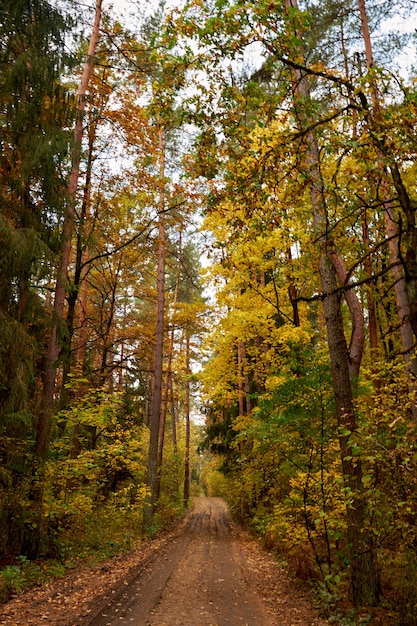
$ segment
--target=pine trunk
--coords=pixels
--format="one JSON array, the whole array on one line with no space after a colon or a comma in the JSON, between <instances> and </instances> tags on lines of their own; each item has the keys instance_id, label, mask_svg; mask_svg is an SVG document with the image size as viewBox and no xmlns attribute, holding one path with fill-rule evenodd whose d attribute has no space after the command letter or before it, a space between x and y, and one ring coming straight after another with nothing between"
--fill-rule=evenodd
<instances>
[{"instance_id":1,"label":"pine trunk","mask_svg":"<svg viewBox=\"0 0 417 626\"><path fill-rule=\"evenodd\" d=\"M177 274L175 287L174 298L172 306L172 325L169 342L167 358L165 382L161 407L161 414L159 432L159 438L158 459L157 463L158 467L157 474L156 499L160 497L161 481L161 477L166 425L166 420L168 405L168 398L170 389L170 385L172 381L172 365L175 336L175 316L177 307L178 299L180 276L182 257L182 239L180 236L180 245ZM172 414L170 419L174 420L175 418ZM175 429L175 425L173 425L173 433Z\"/></svg>"},{"instance_id":2,"label":"pine trunk","mask_svg":"<svg viewBox=\"0 0 417 626\"><path fill-rule=\"evenodd\" d=\"M174 454L178 453L177 428L177 413L175 403L173 380L172 372L171 371L169 378L170 405L172 426L172 439Z\"/></svg>"},{"instance_id":3,"label":"pine trunk","mask_svg":"<svg viewBox=\"0 0 417 626\"><path fill-rule=\"evenodd\" d=\"M189 330L186 328L186 371L185 394L185 451L184 474L184 507L187 508L188 506L190 494L190 341Z\"/></svg>"},{"instance_id":4,"label":"pine trunk","mask_svg":"<svg viewBox=\"0 0 417 626\"><path fill-rule=\"evenodd\" d=\"M61 256L57 272L51 331L49 337L43 385L41 408L37 428L37 436L35 446L35 457L42 458L46 456L49 445L51 422L54 406L55 384L60 352L59 332L62 326L65 298L67 291L67 276L70 259L71 243L74 227L75 206L80 167L86 92L93 69L95 52L98 43L102 0L96 0L95 17L86 60L77 95L77 111L71 172L69 181L67 203L63 227Z\"/></svg>"},{"instance_id":5,"label":"pine trunk","mask_svg":"<svg viewBox=\"0 0 417 626\"><path fill-rule=\"evenodd\" d=\"M149 494L144 505L143 520L144 529L149 530L152 526L154 510L156 501L156 495L158 464L158 450L162 392L163 358L164 315L165 301L165 267L166 245L165 222L164 214L165 202L164 180L165 172L165 164L163 134L161 127L159 131L160 169L159 176L160 192L159 196L158 247L157 272L156 334L153 386L150 415L150 435L148 461L147 483Z\"/></svg>"}]
</instances>

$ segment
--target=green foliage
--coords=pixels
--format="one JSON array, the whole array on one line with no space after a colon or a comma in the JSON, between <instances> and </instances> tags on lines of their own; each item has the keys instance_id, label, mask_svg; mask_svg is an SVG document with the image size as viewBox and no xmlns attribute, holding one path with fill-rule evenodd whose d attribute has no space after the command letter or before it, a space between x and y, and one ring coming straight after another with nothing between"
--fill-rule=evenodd
<instances>
[{"instance_id":1,"label":"green foliage","mask_svg":"<svg viewBox=\"0 0 417 626\"><path fill-rule=\"evenodd\" d=\"M102 390L93 390L82 397L68 409L59 415L59 422L65 423L68 433L74 433L74 429L79 429L78 439L83 447L74 459L69 453L73 444L70 437L64 437L56 441L53 452L53 457L48 465L48 482L51 486L51 492L56 503L63 502L64 508L71 507L76 511L91 512L95 503L119 496L122 503L129 496L133 505L137 498L140 504L143 498L139 488L144 479L146 469L144 460L146 455L147 431L133 420L125 418L122 410L124 405L120 394L109 394ZM77 386L85 382L81 379L73 379L69 386Z\"/></svg>"},{"instance_id":2,"label":"green foliage","mask_svg":"<svg viewBox=\"0 0 417 626\"><path fill-rule=\"evenodd\" d=\"M219 495L227 499L235 516L252 526L263 539L268 548L276 550L285 558L288 567L301 579L318 580L317 588L322 606L334 613L345 594L349 583L348 554L346 542L346 511L351 495L343 486L338 448L338 434L334 418L328 365L309 351L303 365L298 362L297 376L282 372L275 379L275 389L261 400L252 415L234 419L233 427L237 434L233 444L236 454L227 474L218 470L223 460L211 461L205 470L204 486L210 495ZM403 365L401 361L377 368L374 363L372 373L365 370L358 389L358 408L361 429L350 440L354 452L362 461L364 497L369 505L366 525L371 531L380 563L381 579L387 605L406 624L413 623L416 582L416 568L413 556L416 539L417 478L416 425L408 413L407 384ZM378 378L378 385L373 385L373 378Z\"/></svg>"},{"instance_id":3,"label":"green foliage","mask_svg":"<svg viewBox=\"0 0 417 626\"><path fill-rule=\"evenodd\" d=\"M16 564L7 566L0 570L0 603L6 602L12 596L20 592L26 588L45 583L52 578L57 578L62 576L66 573L66 568L61 562L52 560L43 563L30 561L25 555L19 555L16 559Z\"/></svg>"},{"instance_id":4,"label":"green foliage","mask_svg":"<svg viewBox=\"0 0 417 626\"><path fill-rule=\"evenodd\" d=\"M65 567L73 567L82 561L88 560L98 562L108 559L119 553L128 551L135 547L142 537L142 509L146 492L143 488L135 494L134 502L132 504L130 490L124 494L118 494L107 502L93 505L88 499L80 496L72 498L71 503L68 509L55 510L51 512L60 523L58 530L57 539L62 561Z\"/></svg>"},{"instance_id":5,"label":"green foliage","mask_svg":"<svg viewBox=\"0 0 417 626\"><path fill-rule=\"evenodd\" d=\"M70 101L61 81L63 71L69 68L70 60L66 50L66 35L71 25L49 2L11 1L6 0L0 7L0 124L2 135L0 151L0 192L2 199L0 222L0 325L2 330L0 338L0 415L1 431L0 460L2 465L0 483L0 551L20 551L25 544L42 544L37 539L31 540L27 537L35 527L40 528L39 515L30 502L32 464L31 453L34 441L39 402L39 392L49 311L45 304L47 288L54 270L55 232L61 216L64 197L66 162L69 144L68 125L72 118Z\"/></svg>"},{"instance_id":6,"label":"green foliage","mask_svg":"<svg viewBox=\"0 0 417 626\"><path fill-rule=\"evenodd\" d=\"M313 555L317 567L324 576L340 569L340 560L343 556L340 550L340 543L345 529L343 492L341 488L340 463L338 456L337 433L334 422L332 398L328 391L329 369L310 354L310 359L303 368L298 367L298 376L293 375L279 383L269 397L261 401L253 417L239 418L235 424L239 431L236 444L241 450L238 472L240 488L236 485L235 496L243 501L237 506L253 519L254 525L270 543L279 545L287 555L304 547Z\"/></svg>"},{"instance_id":7,"label":"green foliage","mask_svg":"<svg viewBox=\"0 0 417 626\"><path fill-rule=\"evenodd\" d=\"M17 566L11 565L13 566L7 566L2 570L0 572L1 579L0 594L0 598L3 602L7 600L13 593L17 593L23 590L24 582L24 577L20 568Z\"/></svg>"}]
</instances>

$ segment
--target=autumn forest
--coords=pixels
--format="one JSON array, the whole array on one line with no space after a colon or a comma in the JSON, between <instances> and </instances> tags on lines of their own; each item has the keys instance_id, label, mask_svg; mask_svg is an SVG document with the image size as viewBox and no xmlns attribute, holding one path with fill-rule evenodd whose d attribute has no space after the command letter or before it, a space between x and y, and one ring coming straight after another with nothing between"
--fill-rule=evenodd
<instances>
[{"instance_id":1,"label":"autumn forest","mask_svg":"<svg viewBox=\"0 0 417 626\"><path fill-rule=\"evenodd\" d=\"M323 611L334 611L343 597L355 611L365 607L385 616L379 624L417 624L417 80L415 52L415 3L405 0L189 0L166 6L129 2L122 11L103 0L83 6L78 0L3 0L0 5L0 601L27 586L58 576L84 558L107 558L161 532L201 494L225 498L235 519L255 533L304 585L311 586Z\"/></svg>"}]
</instances>

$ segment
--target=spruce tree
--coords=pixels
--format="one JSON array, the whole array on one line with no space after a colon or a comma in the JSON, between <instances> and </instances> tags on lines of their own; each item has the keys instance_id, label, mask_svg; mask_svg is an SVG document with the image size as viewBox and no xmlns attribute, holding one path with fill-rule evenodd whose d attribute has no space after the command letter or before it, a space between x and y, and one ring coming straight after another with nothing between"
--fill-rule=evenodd
<instances>
[{"instance_id":1,"label":"spruce tree","mask_svg":"<svg viewBox=\"0 0 417 626\"><path fill-rule=\"evenodd\" d=\"M33 443L33 426L36 422L37 392L43 366L43 345L48 316L49 287L54 265L57 231L61 218L65 167L69 146L68 127L71 121L71 102L61 80L64 71L69 65L70 59L65 51L64 37L71 23L47 2L30 0L4 0L0 10L0 119L2 139L0 147L0 190L2 201L0 211L0 336L0 421L2 425L2 441L0 449L4 475L1 489L13 491L8 498L2 497L3 508L0 512L1 525L0 550L25 550L25 528L28 524L20 509L26 496L25 487L27 475L30 471L30 454ZM27 545L27 551L35 554L39 546ZM19 527L10 529L12 518Z\"/></svg>"}]
</instances>

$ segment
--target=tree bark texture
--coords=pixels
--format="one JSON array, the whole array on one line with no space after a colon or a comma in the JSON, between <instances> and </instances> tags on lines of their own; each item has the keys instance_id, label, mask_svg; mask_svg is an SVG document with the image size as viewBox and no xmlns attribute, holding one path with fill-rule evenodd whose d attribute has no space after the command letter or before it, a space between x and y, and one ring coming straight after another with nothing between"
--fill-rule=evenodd
<instances>
[{"instance_id":1,"label":"tree bark texture","mask_svg":"<svg viewBox=\"0 0 417 626\"><path fill-rule=\"evenodd\" d=\"M164 212L165 204L165 186L164 182L165 170L165 159L163 133L162 128L159 128L159 210L158 235L157 282L156 323L155 363L150 416L150 435L148 461L147 484L149 493L144 505L143 523L145 530L149 530L152 525L156 498L159 434L161 409L162 391L163 362L164 326L165 292L165 275L166 241Z\"/></svg>"},{"instance_id":2,"label":"tree bark texture","mask_svg":"<svg viewBox=\"0 0 417 626\"><path fill-rule=\"evenodd\" d=\"M161 405L161 413L159 431L158 458L157 463L158 468L157 470L156 499L160 497L161 479L166 425L166 420L168 405L168 400L170 388L170 383L172 380L172 364L174 347L175 333L175 328L174 324L178 298L180 276L181 258L181 250L180 255L175 288L173 304L172 321L172 326L169 341L166 368L165 383L163 389L163 393ZM171 415L171 420L175 419L173 415Z\"/></svg>"},{"instance_id":3,"label":"tree bark texture","mask_svg":"<svg viewBox=\"0 0 417 626\"><path fill-rule=\"evenodd\" d=\"M184 473L184 496L183 500L185 509L188 507L190 493L190 436L191 432L190 425L190 349L190 333L188 328L186 328L186 370L185 393L185 450Z\"/></svg>"}]
</instances>

